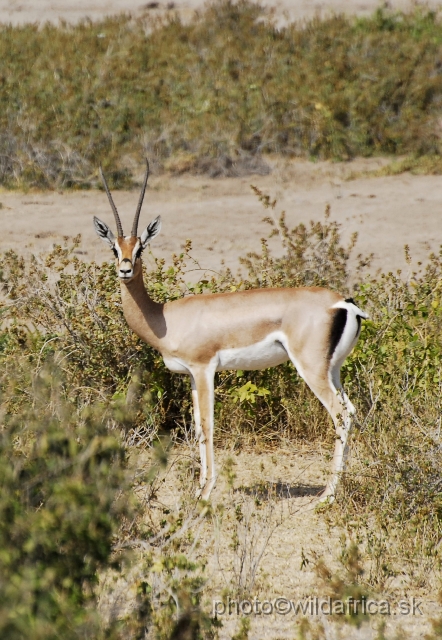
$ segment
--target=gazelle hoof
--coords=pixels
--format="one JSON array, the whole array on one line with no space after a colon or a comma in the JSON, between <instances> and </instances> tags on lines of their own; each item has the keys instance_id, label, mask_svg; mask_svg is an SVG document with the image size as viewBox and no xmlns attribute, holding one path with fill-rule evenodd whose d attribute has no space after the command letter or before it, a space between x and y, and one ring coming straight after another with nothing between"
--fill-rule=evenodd
<instances>
[{"instance_id":1,"label":"gazelle hoof","mask_svg":"<svg viewBox=\"0 0 442 640\"><path fill-rule=\"evenodd\" d=\"M198 495L199 499L206 501L210 499L210 495L214 487L216 482L216 478L207 481L203 488L199 490L199 494Z\"/></svg>"},{"instance_id":2,"label":"gazelle hoof","mask_svg":"<svg viewBox=\"0 0 442 640\"><path fill-rule=\"evenodd\" d=\"M335 498L335 494L333 490L329 487L327 487L318 499L318 505L330 505L334 502Z\"/></svg>"}]
</instances>

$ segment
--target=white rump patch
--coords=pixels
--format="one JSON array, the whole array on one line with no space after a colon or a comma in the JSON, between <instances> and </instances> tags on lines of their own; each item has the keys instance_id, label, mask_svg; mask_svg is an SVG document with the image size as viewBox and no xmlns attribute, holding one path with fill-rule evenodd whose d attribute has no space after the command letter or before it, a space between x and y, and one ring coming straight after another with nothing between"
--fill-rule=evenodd
<instances>
[{"instance_id":1,"label":"white rump patch","mask_svg":"<svg viewBox=\"0 0 442 640\"><path fill-rule=\"evenodd\" d=\"M346 309L346 310L359 316L364 319L368 319L369 317L367 313L363 311L353 303L349 302L344 301L346 300L341 300L334 304L331 308L341 308Z\"/></svg>"},{"instance_id":2,"label":"white rump patch","mask_svg":"<svg viewBox=\"0 0 442 640\"><path fill-rule=\"evenodd\" d=\"M358 317L365 319L369 318L368 314L363 311L353 303L342 300L333 305L331 308L341 308L347 310L347 317L345 326L342 334L332 356L329 369L329 380L332 390L341 389L340 374L340 369L343 363L356 344L359 337L360 327L360 319L358 322Z\"/></svg>"}]
</instances>

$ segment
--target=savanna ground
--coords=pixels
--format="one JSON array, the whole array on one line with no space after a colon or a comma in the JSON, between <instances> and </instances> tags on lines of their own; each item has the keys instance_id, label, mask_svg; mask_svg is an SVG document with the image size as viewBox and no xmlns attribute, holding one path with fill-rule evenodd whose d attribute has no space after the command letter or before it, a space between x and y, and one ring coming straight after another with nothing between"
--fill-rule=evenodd
<instances>
[{"instance_id":1,"label":"savanna ground","mask_svg":"<svg viewBox=\"0 0 442 640\"><path fill-rule=\"evenodd\" d=\"M349 638L441 638L440 583L441 502L440 457L441 314L440 207L440 23L423 12L401 20L386 13L352 28L345 18L310 23L304 31L273 32L251 5L222 3L190 23L150 24L153 8L140 10L142 23L116 19L72 30L3 29L1 203L3 266L2 391L1 604L0 623L4 638L101 637L160 638ZM207 511L193 499L198 473L197 448L192 440L189 384L165 371L158 357L131 335L122 319L114 270L92 230L91 215L111 221L106 195L96 190L98 161L106 167L125 226L135 209L143 167L140 158L147 153L154 165L142 222L162 214L164 227L146 260L148 289L157 299L259 286L323 284L354 296L372 317L342 375L358 413L349 468L334 506L316 510L316 496L325 485L334 436L326 414L288 366L259 373L218 376L215 440L220 477ZM389 601L392 615L220 616L221 628L211 619L213 599L305 600L317 596L340 600L370 598ZM415 597L425 615L395 615L399 601ZM277 64L297 54L306 68L291 68L293 87ZM242 33L253 34L243 57L225 45ZM305 84L311 68L326 75L297 93L300 77ZM5 8L19 24L30 2ZM267 76L260 99L255 96L262 63ZM131 55L134 74L120 61ZM373 7L365 2L358 13L368 15ZM31 70L23 63L32 54L36 61ZM263 246L259 241L273 230L277 232ZM268 37L277 53L269 55ZM53 2L51 18L60 16ZM360 234L352 250L353 232Z\"/></svg>"},{"instance_id":2,"label":"savanna ground","mask_svg":"<svg viewBox=\"0 0 442 640\"><path fill-rule=\"evenodd\" d=\"M437 251L440 243L440 203L442 199L442 179L438 176L405 174L376 177L369 175L390 164L387 158L356 159L348 163L316 162L267 158L266 162L272 169L271 175L211 180L204 176L153 174L149 180L142 223L147 223L157 215L162 216L163 230L152 248L155 257L167 259L174 253L179 254L188 238L192 239L192 256L196 261L194 274L188 273L191 280L200 279L205 270L219 272L224 265L236 272L240 266L239 258L260 248L260 238L268 236L268 225L263 221L266 215L251 188L254 184L277 199L279 212L284 209L289 227L312 220L321 220L328 203L331 207L332 217L341 224L344 241L348 243L353 233L358 233L358 240L354 254L373 255L370 272L406 269L404 246L408 245L415 263L425 260L432 251ZM4 230L2 245L23 255L50 250L54 243L62 243L64 237L81 233L81 245L74 251L85 259L101 262L109 260L109 252L97 239L91 220L94 215L112 225L113 218L107 199L101 191L47 192L36 191L25 193L4 190L0 196L2 207L1 213ZM116 192L115 198L125 226L130 225L138 198L137 190ZM281 255L284 247L274 238L270 245L277 256Z\"/></svg>"},{"instance_id":3,"label":"savanna ground","mask_svg":"<svg viewBox=\"0 0 442 640\"><path fill-rule=\"evenodd\" d=\"M200 9L205 4L199 0L168 0L164 2L145 2L145 0L134 0L129 4L124 0L77 0L73 2L66 0L0 0L1 21L6 23L21 24L30 22L41 23L47 21L56 22L60 20L64 20L71 23L80 21L86 17L96 21L106 16L113 15L123 12L138 16L148 13L156 13L178 11L184 19L192 18L194 11ZM333 13L345 13L351 15L371 15L382 3L377 0L353 0L349 2L341 0L271 0L264 5L269 8L277 8L278 20L301 20L310 19L316 16L325 17ZM418 4L409 0L391 0L388 4L393 9L405 11ZM439 8L439 3L434 0L430 0L425 3L420 3L432 8Z\"/></svg>"}]
</instances>

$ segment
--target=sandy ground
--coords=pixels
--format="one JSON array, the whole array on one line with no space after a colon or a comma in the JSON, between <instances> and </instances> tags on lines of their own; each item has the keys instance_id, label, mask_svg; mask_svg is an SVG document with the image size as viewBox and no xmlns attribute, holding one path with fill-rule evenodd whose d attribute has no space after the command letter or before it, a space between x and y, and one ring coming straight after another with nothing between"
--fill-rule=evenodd
<instances>
[{"instance_id":1,"label":"sandy ground","mask_svg":"<svg viewBox=\"0 0 442 640\"><path fill-rule=\"evenodd\" d=\"M237 476L232 500L229 496L226 484L220 481L213 497L214 507L219 503L226 505L227 512L220 527L219 546L212 565L213 597L219 598L224 587L235 588L235 574L226 570L235 526L235 502L250 495L252 503L255 490L263 484L272 487L278 487L279 497L272 495L257 508L253 509L254 516L251 520L249 543L259 530L261 542L265 536L267 522L275 528L265 549L258 573L256 591L258 599L273 601L277 598L285 598L294 602L313 597L324 598L327 592L315 570L315 563L320 557L330 570L342 574L342 566L336 561L342 549L342 532L327 526L325 515L315 511L317 501L316 496L324 487L329 472L324 450L289 447L277 454L264 452L258 455L244 452L235 457L236 464L234 470ZM373 640L384 617L386 638L400 637L416 640L430 631L429 619L441 613L436 598L425 596L421 598L423 616L398 616L393 602L398 602L390 595L385 597L391 601L391 616L373 615L360 629L332 622L327 615L315 615L310 612L307 617L313 628L317 625L323 626L324 634L316 636L325 640ZM290 614L256 615L251 617L252 623L249 640L293 639L298 637L297 630L301 615ZM221 640L228 640L239 627L239 615L221 617L225 627L220 634ZM224 459L221 452L217 452L218 458ZM247 505L242 511L247 514Z\"/></svg>"},{"instance_id":2,"label":"sandy ground","mask_svg":"<svg viewBox=\"0 0 442 640\"><path fill-rule=\"evenodd\" d=\"M22 24L28 22L40 22L49 21L56 22L61 19L71 22L77 22L87 16L93 20L98 20L105 16L121 12L129 12L135 16L150 12L163 12L176 9L184 19L191 17L194 10L204 5L204 0L130 0L0 0L0 22L10 22L14 24ZM262 3L277 10L278 21L307 19L316 16L325 16L331 13L352 13L360 15L369 15L379 6L387 4L395 9L407 10L414 4L411 0L391 0L387 2L376 0L268 0ZM440 7L440 0L426 0L425 4L431 7Z\"/></svg>"},{"instance_id":3,"label":"sandy ground","mask_svg":"<svg viewBox=\"0 0 442 640\"><path fill-rule=\"evenodd\" d=\"M416 609L414 615L400 615L398 607L399 592L390 585L383 596L372 596L375 601L386 600L390 605L390 615L375 613L358 629L347 625L342 620L333 621L327 613L315 612L315 603L305 616L292 610L288 613L269 613L269 604L280 598L295 603L325 599L329 592L316 573L315 566L320 558L335 576L344 574L337 559L343 547L342 532L327 524L327 513L316 511L317 495L323 490L328 472L324 449L319 446L312 448L300 447L288 443L278 450L254 452L216 451L218 482L211 496L213 516L200 525L192 527L193 543L186 553L192 562L206 561L203 607L209 614L216 609L223 625L219 633L220 640L230 640L239 629L241 616L231 604L231 614L222 605L234 600L239 586L250 584L253 563L257 562L258 568L249 601L256 602L255 598L266 605L254 605L260 613L252 614L249 640L293 640L299 636L327 640L366 640L402 638L411 640L424 639L431 630L429 619L441 614L436 597L405 588L406 598L416 597L423 615ZM189 456L198 465L197 447L178 446L173 449L167 470L156 484L155 500L160 518L162 513L185 514L191 513L193 499L189 497L196 487L183 470L189 464ZM104 587L100 601L100 612L127 610L135 592L130 582L121 584L110 598ZM323 629L316 635L298 635L299 625L304 616L313 630ZM225 470L228 458L233 459L233 487L227 486ZM247 614L251 606L244 601L242 610ZM377 635L382 622L386 624L383 635ZM244 561L243 570L239 570L241 557ZM137 495L143 495L141 485ZM238 508L243 517L238 520Z\"/></svg>"},{"instance_id":4,"label":"sandy ground","mask_svg":"<svg viewBox=\"0 0 442 640\"><path fill-rule=\"evenodd\" d=\"M260 238L268 236L269 227L262 219L268 214L250 188L252 183L279 200L273 215L285 210L289 226L323 218L326 205L330 203L332 218L342 223L342 233L345 243L355 231L360 235L353 255L374 253L371 271L382 270L408 269L404 257L404 245L409 244L414 262L424 261L430 251L437 251L442 240L442 178L435 176L415 176L408 174L390 177L346 179L352 173L379 167L385 160L358 160L345 164L274 161L271 175L212 180L202 177L184 177L152 176L142 212L140 228L160 213L163 221L162 232L152 245L153 254L169 260L173 252L179 253L186 239L191 238L193 242L192 255L202 269L218 271L223 264L237 270L239 257L260 249ZM61 243L64 237L82 233L82 243L78 252L84 259L101 261L111 259L111 251L95 236L91 218L96 215L114 227L114 221L106 196L102 191L29 193L7 192L0 192L1 250L12 249L21 254L36 253L49 250L54 243ZM130 229L139 193L135 191L114 193L125 229ZM281 254L280 242L276 238L271 243L276 254ZM193 282L205 272L195 271L188 274Z\"/></svg>"}]
</instances>

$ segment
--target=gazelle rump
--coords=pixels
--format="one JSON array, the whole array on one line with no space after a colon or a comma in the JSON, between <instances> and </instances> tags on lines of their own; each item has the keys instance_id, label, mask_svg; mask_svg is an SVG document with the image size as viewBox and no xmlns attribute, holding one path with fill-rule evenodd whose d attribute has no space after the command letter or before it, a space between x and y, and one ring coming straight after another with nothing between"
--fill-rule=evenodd
<instances>
[{"instance_id":1,"label":"gazelle rump","mask_svg":"<svg viewBox=\"0 0 442 640\"><path fill-rule=\"evenodd\" d=\"M101 169L100 174L114 214L118 233L117 238L105 223L94 217L94 224L97 234L114 251L121 288L123 312L129 327L144 341L160 352L166 365L171 371L189 375L191 380L195 427L201 457L200 496L207 500L216 480L213 444L214 416L214 372L229 369L253 370L275 366L289 360L332 417L337 434L331 478L322 497L333 498L340 475L344 469L347 452L347 440L350 433L354 408L343 390L340 380L340 368L358 340L362 319L368 316L349 299L344 300L341 294L320 287L259 289L228 293L195 295L162 304L157 303L149 297L143 282L141 253L159 232L161 225L159 216L151 222L138 238L137 226L149 174L148 165L130 237L124 236L119 216Z\"/></svg>"}]
</instances>

